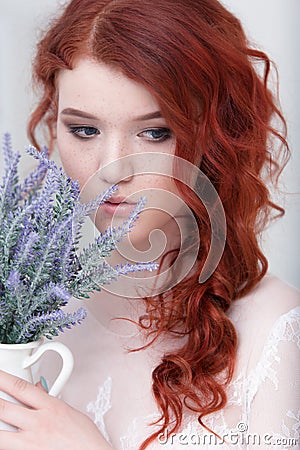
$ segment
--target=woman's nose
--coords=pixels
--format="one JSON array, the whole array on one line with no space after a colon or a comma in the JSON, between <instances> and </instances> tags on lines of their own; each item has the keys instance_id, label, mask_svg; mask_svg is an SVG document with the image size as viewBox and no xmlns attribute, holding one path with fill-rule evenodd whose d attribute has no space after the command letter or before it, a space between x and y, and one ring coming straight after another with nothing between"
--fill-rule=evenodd
<instances>
[{"instance_id":1,"label":"woman's nose","mask_svg":"<svg viewBox=\"0 0 300 450\"><path fill-rule=\"evenodd\" d=\"M106 142L106 146L102 150L100 158L100 162L98 171L98 175L102 181L110 185L129 181L133 178L134 174L134 155L131 156L129 145L124 142L120 140L111 140Z\"/></svg>"}]
</instances>

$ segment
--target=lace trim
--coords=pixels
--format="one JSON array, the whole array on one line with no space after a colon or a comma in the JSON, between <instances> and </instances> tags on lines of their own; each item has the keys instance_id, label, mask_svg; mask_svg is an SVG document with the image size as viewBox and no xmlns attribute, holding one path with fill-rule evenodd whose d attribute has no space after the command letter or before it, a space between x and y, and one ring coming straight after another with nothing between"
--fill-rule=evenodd
<instances>
[{"instance_id":1,"label":"lace trim","mask_svg":"<svg viewBox=\"0 0 300 450\"><path fill-rule=\"evenodd\" d=\"M248 425L250 415L251 405L260 385L267 379L271 381L276 389L278 389L278 379L276 369L271 365L280 363L278 345L281 341L294 342L300 350L300 306L279 317L274 323L264 346L260 360L247 376L244 370L228 388L228 399L227 408L239 407L238 414L239 420ZM164 445L159 441L153 444L149 449L169 449L180 448L193 449L197 448L206 449L221 448L228 449L232 448L232 444L221 443L213 444L213 440L207 445L202 440L205 433L207 440L209 433L201 427L195 417L184 417L184 424L180 434L199 440L201 447L190 440L178 444L177 446L169 440ZM158 418L156 413L148 416L134 418L128 428L127 433L120 438L121 450L136 450L143 440L154 431L154 427L149 428L149 424ZM111 407L112 378L108 377L103 386L99 388L97 400L88 404L87 411L95 414L95 423L106 439L111 442L105 427L104 416ZM273 437L299 440L300 428L300 411L296 412L289 410L286 414L286 418L290 423L288 428L284 418L279 425L281 429L281 435L274 433ZM232 431L226 423L224 409L206 418L205 423L219 435L223 436ZM248 446L236 442L234 449L239 450L245 450ZM275 446L279 449L295 448L295 444L290 446Z\"/></svg>"},{"instance_id":2,"label":"lace trim","mask_svg":"<svg viewBox=\"0 0 300 450\"><path fill-rule=\"evenodd\" d=\"M271 380L276 390L278 389L278 382L277 373L275 369L272 365L274 362L280 364L280 357L278 353L278 344L283 341L291 342L295 342L300 351L300 307L297 307L284 314L277 319L271 330L263 350L262 356L256 367L252 369L248 376L247 388L248 408L249 408L261 384L268 379Z\"/></svg>"},{"instance_id":3,"label":"lace trim","mask_svg":"<svg viewBox=\"0 0 300 450\"><path fill-rule=\"evenodd\" d=\"M87 406L86 411L94 414L94 422L106 440L111 444L110 438L106 430L104 419L104 415L110 410L112 406L111 402L112 382L112 378L108 377L102 386L98 387L98 393L97 398L95 402L90 402Z\"/></svg>"}]
</instances>

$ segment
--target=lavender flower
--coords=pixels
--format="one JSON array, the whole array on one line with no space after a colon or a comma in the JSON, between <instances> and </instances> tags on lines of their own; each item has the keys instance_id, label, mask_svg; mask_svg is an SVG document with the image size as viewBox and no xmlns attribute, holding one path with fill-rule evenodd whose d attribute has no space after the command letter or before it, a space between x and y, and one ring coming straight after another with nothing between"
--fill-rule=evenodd
<instances>
[{"instance_id":1,"label":"lavender flower","mask_svg":"<svg viewBox=\"0 0 300 450\"><path fill-rule=\"evenodd\" d=\"M3 181L0 190L0 343L24 343L38 339L42 336L49 338L81 322L87 313L81 308L73 313L65 313L62 308L66 306L71 297L87 298L92 291L97 290L126 273L144 270L156 270L158 265L151 263L127 264L112 267L104 261L119 241L130 232L145 204L145 198L141 199L122 227L114 228L110 227L77 256L81 231L85 218L117 190L117 186L112 186L93 200L86 204L80 202L79 183L66 176L62 169L57 167L54 161L49 160L46 147L40 153L31 145L26 151L38 161L38 165L21 184L19 180L18 169L21 154L13 153L10 136L6 134L3 141L4 158L6 167Z\"/></svg>"},{"instance_id":2,"label":"lavender flower","mask_svg":"<svg viewBox=\"0 0 300 450\"><path fill-rule=\"evenodd\" d=\"M32 340L33 335L37 340L38 339L43 336L47 337L51 339L53 336L57 336L59 331L63 332L63 328L71 328L71 326L75 326L76 324L80 324L87 314L86 310L83 308L79 308L76 312L72 313L66 313L61 309L55 310L48 313L43 312L29 317L25 325L23 325L16 340L17 343L22 342L26 339Z\"/></svg>"}]
</instances>

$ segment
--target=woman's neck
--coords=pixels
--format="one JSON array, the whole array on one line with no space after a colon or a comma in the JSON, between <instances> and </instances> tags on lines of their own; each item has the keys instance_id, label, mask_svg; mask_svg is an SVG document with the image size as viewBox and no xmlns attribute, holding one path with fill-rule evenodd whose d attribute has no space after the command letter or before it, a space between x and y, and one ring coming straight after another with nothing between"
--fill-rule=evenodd
<instances>
[{"instance_id":1,"label":"woman's neck","mask_svg":"<svg viewBox=\"0 0 300 450\"><path fill-rule=\"evenodd\" d=\"M144 297L153 295L164 292L169 284L172 273L168 270L172 257L167 256L164 261L158 276L156 271L151 272L147 271L142 271L120 276L116 281L112 281L110 284L103 286L101 292L95 292L86 303L86 307L96 320L108 330L114 333L122 335L131 334L138 331L139 327L133 322L138 322L140 317L146 314L146 305ZM150 246L149 241L136 247L139 253L138 261L134 254L135 248L131 245L126 247L126 240L118 244L118 249L112 252L105 261L113 267L119 264L132 263L146 261L150 262L154 261L161 265L163 257L168 251L179 248L182 237L177 225L171 221L168 225L165 230L161 230L166 236L166 244L163 249L159 239L151 239L153 257L149 259L149 253L145 260L143 256ZM187 224L183 224L181 228L181 233L183 228ZM176 280L178 276L175 270Z\"/></svg>"}]
</instances>

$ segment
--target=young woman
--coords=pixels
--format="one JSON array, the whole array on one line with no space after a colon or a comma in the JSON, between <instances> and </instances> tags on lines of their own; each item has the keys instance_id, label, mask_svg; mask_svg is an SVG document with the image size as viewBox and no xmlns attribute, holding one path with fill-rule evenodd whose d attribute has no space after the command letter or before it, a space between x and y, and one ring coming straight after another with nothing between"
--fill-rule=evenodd
<instances>
[{"instance_id":1,"label":"young woman","mask_svg":"<svg viewBox=\"0 0 300 450\"><path fill-rule=\"evenodd\" d=\"M268 272L268 263L259 246L260 234L271 219L284 215L283 209L272 202L267 181L276 181L289 156L285 135L285 122L268 87L270 61L263 52L249 48L239 21L216 0L157 0L154 5L152 0L72 0L39 44L34 68L36 80L42 87L42 97L30 120L29 131L33 143L37 145L36 129L43 121L48 127L50 149L56 144L64 167L68 174L79 181L84 195L90 196L116 182L120 188L109 204L99 209L94 220L99 231L124 220L141 194L145 193L147 204L123 249L111 256L114 262L130 256L136 260L156 259L160 263L153 292L149 291L149 276L136 278L133 290L130 280L121 280L87 300L89 315L84 323L61 338L74 352L75 370L60 399L51 398L44 390L4 373L0 374L0 389L13 395L23 406L1 401L0 419L19 428L17 433L0 431L0 448L7 450L111 449L216 448L254 449L259 448L297 448L299 433L299 292ZM40 370L50 381L59 368L56 363ZM181 246L184 250L180 264L175 265ZM161 269L172 268L163 278Z\"/></svg>"}]
</instances>

